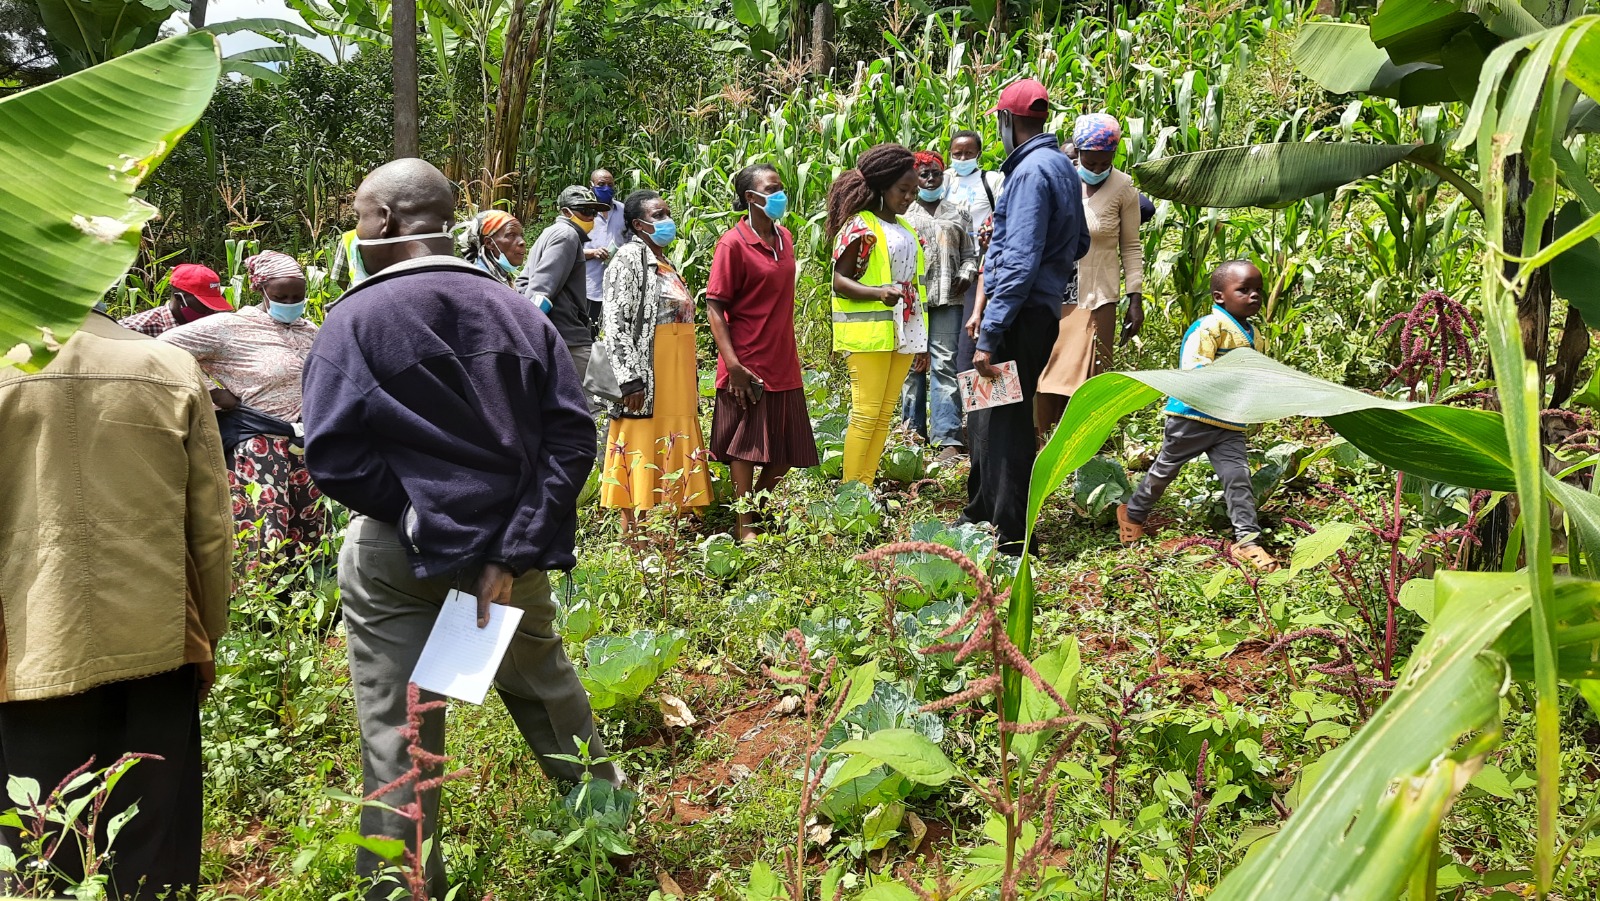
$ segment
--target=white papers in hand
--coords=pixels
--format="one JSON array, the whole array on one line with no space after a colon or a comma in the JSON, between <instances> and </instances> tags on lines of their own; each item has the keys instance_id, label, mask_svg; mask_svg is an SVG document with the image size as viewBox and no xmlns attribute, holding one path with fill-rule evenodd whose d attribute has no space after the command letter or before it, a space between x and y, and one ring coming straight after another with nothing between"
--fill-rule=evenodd
<instances>
[{"instance_id":1,"label":"white papers in hand","mask_svg":"<svg viewBox=\"0 0 1600 901\"><path fill-rule=\"evenodd\" d=\"M495 604L490 606L489 625L480 629L477 625L477 597L452 589L443 604L411 678L422 689L476 704L482 703L523 614L521 609Z\"/></svg>"}]
</instances>

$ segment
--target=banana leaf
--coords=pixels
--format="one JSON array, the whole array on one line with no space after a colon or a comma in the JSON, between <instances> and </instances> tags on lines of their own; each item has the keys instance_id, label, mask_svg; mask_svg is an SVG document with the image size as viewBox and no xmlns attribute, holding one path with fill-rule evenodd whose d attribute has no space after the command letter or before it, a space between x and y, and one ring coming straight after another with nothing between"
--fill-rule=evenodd
<instances>
[{"instance_id":1,"label":"banana leaf","mask_svg":"<svg viewBox=\"0 0 1600 901\"><path fill-rule=\"evenodd\" d=\"M93 68L0 101L0 365L14 364L32 370L43 367L135 260L142 225L156 215L156 209L132 195L204 111L219 77L219 51L211 33L196 32L152 45Z\"/></svg>"},{"instance_id":2,"label":"banana leaf","mask_svg":"<svg viewBox=\"0 0 1600 901\"><path fill-rule=\"evenodd\" d=\"M1292 51L1292 57L1298 70L1330 93L1369 93L1398 99L1408 106L1465 99L1457 94L1441 66L1421 62L1398 65L1373 43L1368 26L1350 23L1312 22L1303 27Z\"/></svg>"},{"instance_id":3,"label":"banana leaf","mask_svg":"<svg viewBox=\"0 0 1600 901\"><path fill-rule=\"evenodd\" d=\"M1515 0L1386 0L1370 20L1371 37L1376 46L1385 50L1396 65L1414 62L1441 63L1441 49L1463 33L1469 34L1475 42L1490 46L1502 41L1528 36L1543 30L1544 26Z\"/></svg>"},{"instance_id":4,"label":"banana leaf","mask_svg":"<svg viewBox=\"0 0 1600 901\"><path fill-rule=\"evenodd\" d=\"M1557 256L1548 266L1552 288L1581 314L1586 325L1600 325L1600 241L1587 240ZM1558 237L1581 225L1588 217L1578 201L1571 201L1562 207L1555 219L1554 233Z\"/></svg>"},{"instance_id":5,"label":"banana leaf","mask_svg":"<svg viewBox=\"0 0 1600 901\"><path fill-rule=\"evenodd\" d=\"M1171 156L1141 163L1131 171L1144 193L1186 205L1209 207L1277 207L1329 191L1380 172L1415 155L1437 153L1432 145L1409 145L1293 142L1228 147Z\"/></svg>"}]
</instances>

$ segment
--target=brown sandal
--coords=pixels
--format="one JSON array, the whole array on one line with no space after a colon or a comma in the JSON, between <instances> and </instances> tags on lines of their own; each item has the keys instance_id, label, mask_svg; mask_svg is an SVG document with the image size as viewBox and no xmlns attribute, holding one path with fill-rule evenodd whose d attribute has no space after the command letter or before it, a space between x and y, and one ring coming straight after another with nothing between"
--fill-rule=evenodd
<instances>
[{"instance_id":1,"label":"brown sandal","mask_svg":"<svg viewBox=\"0 0 1600 901\"><path fill-rule=\"evenodd\" d=\"M1232 548L1231 555L1234 559L1242 563L1248 563L1257 569L1267 573L1276 572L1280 567L1278 561L1260 545L1252 543L1247 545L1236 545Z\"/></svg>"},{"instance_id":2,"label":"brown sandal","mask_svg":"<svg viewBox=\"0 0 1600 901\"><path fill-rule=\"evenodd\" d=\"M1128 516L1128 504L1122 504L1117 507L1116 515L1119 528L1119 540L1125 545L1134 543L1144 538L1146 534L1144 524L1132 521Z\"/></svg>"}]
</instances>

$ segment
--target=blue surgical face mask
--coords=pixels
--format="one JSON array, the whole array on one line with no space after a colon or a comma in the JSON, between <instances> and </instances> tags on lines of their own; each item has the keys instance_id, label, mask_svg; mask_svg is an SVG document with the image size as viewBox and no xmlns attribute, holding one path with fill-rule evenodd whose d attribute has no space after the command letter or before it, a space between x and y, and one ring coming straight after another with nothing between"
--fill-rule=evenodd
<instances>
[{"instance_id":1,"label":"blue surgical face mask","mask_svg":"<svg viewBox=\"0 0 1600 901\"><path fill-rule=\"evenodd\" d=\"M942 186L939 188L919 188L918 193L919 199L926 202L936 202L942 199L944 195L944 190Z\"/></svg>"},{"instance_id":2,"label":"blue surgical face mask","mask_svg":"<svg viewBox=\"0 0 1600 901\"><path fill-rule=\"evenodd\" d=\"M271 317L278 322L286 325L295 323L303 314L308 302L303 300L293 304L285 304L268 299L268 312Z\"/></svg>"},{"instance_id":3,"label":"blue surgical face mask","mask_svg":"<svg viewBox=\"0 0 1600 901\"><path fill-rule=\"evenodd\" d=\"M976 171L978 166L978 159L976 157L969 159L960 159L952 160L951 168L956 175L965 177L970 175Z\"/></svg>"},{"instance_id":4,"label":"blue surgical face mask","mask_svg":"<svg viewBox=\"0 0 1600 901\"><path fill-rule=\"evenodd\" d=\"M1109 167L1102 172L1096 173L1079 165L1077 170L1081 180L1087 184L1092 185L1099 185L1107 179L1112 171Z\"/></svg>"},{"instance_id":5,"label":"blue surgical face mask","mask_svg":"<svg viewBox=\"0 0 1600 901\"><path fill-rule=\"evenodd\" d=\"M782 218L786 214L788 201L786 193L780 190L769 195L764 195L759 192L749 192L764 199L763 211L767 217L775 221Z\"/></svg>"},{"instance_id":6,"label":"blue surgical face mask","mask_svg":"<svg viewBox=\"0 0 1600 901\"><path fill-rule=\"evenodd\" d=\"M612 203L614 198L614 185L598 185L592 187L593 193L600 202L608 205Z\"/></svg>"},{"instance_id":7,"label":"blue surgical face mask","mask_svg":"<svg viewBox=\"0 0 1600 901\"><path fill-rule=\"evenodd\" d=\"M655 221L649 238L658 248L667 248L677 237L677 225L671 218Z\"/></svg>"}]
</instances>

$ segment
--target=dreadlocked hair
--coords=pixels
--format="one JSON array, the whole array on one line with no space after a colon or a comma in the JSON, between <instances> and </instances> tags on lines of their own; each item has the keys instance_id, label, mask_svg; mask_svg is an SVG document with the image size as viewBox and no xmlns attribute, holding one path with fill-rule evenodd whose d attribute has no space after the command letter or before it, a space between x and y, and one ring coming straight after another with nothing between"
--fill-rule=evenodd
<instances>
[{"instance_id":1,"label":"dreadlocked hair","mask_svg":"<svg viewBox=\"0 0 1600 901\"><path fill-rule=\"evenodd\" d=\"M856 168L845 171L832 183L827 200L827 232L830 239L836 235L851 217L869 208L882 193L915 167L913 152L899 144L887 143L877 145L864 152L857 160Z\"/></svg>"}]
</instances>

